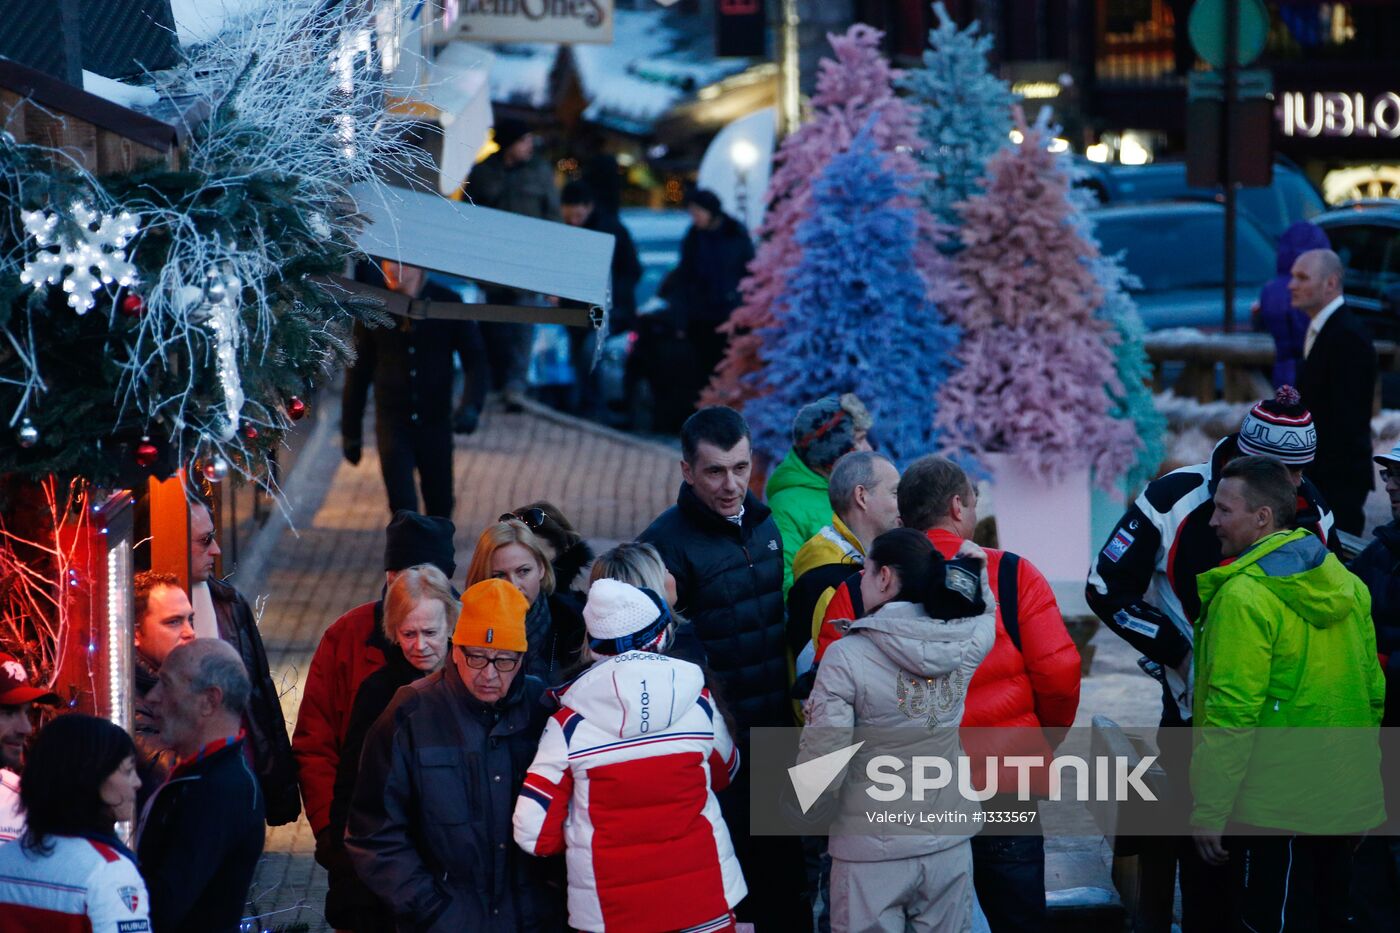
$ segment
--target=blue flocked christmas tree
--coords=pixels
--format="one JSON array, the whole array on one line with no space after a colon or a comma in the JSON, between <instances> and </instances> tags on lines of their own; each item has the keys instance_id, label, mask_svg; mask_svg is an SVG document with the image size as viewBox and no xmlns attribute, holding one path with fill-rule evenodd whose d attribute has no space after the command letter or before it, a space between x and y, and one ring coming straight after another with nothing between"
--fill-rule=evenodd
<instances>
[{"instance_id":1,"label":"blue flocked christmas tree","mask_svg":"<svg viewBox=\"0 0 1400 933\"><path fill-rule=\"evenodd\" d=\"M980 191L976 183L983 177L988 159L1008 143L1015 97L1006 83L989 72L988 55L994 43L991 35L981 34L978 21L960 31L941 1L933 5L939 24L929 33L929 48L924 51L922 67L906 73L897 84L920 114L918 133L927 145L915 155L932 176L924 191L925 206L941 222L955 227L962 223L953 205Z\"/></svg>"},{"instance_id":2,"label":"blue flocked christmas tree","mask_svg":"<svg viewBox=\"0 0 1400 933\"><path fill-rule=\"evenodd\" d=\"M813 184L813 212L797 229L802 259L789 275L781 303L788 309L775 325L761 329L759 355L764 365L746 378L758 395L745 408L756 448L776 460L789 447L791 419L801 406L824 396L856 392L874 416L882 449L899 465L936 449L934 423L936 386L955 366L956 328L943 321L914 262L921 235L914 200L901 192L917 190L920 178L891 167L888 156L878 151L868 122L846 152L835 157Z\"/></svg>"}]
</instances>

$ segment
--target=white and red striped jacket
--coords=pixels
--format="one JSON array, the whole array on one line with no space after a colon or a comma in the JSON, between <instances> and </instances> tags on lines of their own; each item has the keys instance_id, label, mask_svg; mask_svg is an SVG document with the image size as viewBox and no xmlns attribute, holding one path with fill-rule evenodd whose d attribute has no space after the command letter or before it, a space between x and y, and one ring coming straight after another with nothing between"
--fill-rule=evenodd
<instances>
[{"instance_id":1,"label":"white and red striped jacket","mask_svg":"<svg viewBox=\"0 0 1400 933\"><path fill-rule=\"evenodd\" d=\"M633 651L597 662L560 692L562 707L547 724L514 812L514 836L523 849L535 855L567 854L569 925L579 930L618 933L667 930L706 931L725 929L733 922L729 913L748 891L714 792L725 788L738 770L740 756L695 664L649 652Z\"/></svg>"},{"instance_id":2,"label":"white and red striped jacket","mask_svg":"<svg viewBox=\"0 0 1400 933\"><path fill-rule=\"evenodd\" d=\"M7 933L147 933L150 929L147 889L132 858L115 846L93 839L71 836L49 836L52 849L47 855L31 852L18 841L0 846L0 928Z\"/></svg>"}]
</instances>

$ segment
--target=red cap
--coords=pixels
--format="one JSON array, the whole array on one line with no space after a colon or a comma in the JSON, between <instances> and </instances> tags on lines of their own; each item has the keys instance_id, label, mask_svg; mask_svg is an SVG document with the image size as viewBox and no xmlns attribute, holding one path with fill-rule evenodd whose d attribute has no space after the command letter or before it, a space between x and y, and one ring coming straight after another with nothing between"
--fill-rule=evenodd
<instances>
[{"instance_id":1,"label":"red cap","mask_svg":"<svg viewBox=\"0 0 1400 933\"><path fill-rule=\"evenodd\" d=\"M60 701L58 695L52 691L30 685L28 673L23 664L12 655L0 651L0 706L17 706L24 703L32 702L56 704Z\"/></svg>"}]
</instances>

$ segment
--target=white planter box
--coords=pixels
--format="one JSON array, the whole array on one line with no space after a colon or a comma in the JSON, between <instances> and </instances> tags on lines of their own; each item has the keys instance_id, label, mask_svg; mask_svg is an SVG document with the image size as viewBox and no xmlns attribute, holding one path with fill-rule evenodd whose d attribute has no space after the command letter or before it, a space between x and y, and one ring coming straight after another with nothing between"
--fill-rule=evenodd
<instances>
[{"instance_id":1,"label":"white planter box","mask_svg":"<svg viewBox=\"0 0 1400 933\"><path fill-rule=\"evenodd\" d=\"M1052 584L1072 584L1082 589L1089 570L1092 551L1090 471L1087 467L1067 474L1057 483L1046 483L1006 455L987 455L982 458L992 472L992 495L1000 547L1029 559Z\"/></svg>"}]
</instances>

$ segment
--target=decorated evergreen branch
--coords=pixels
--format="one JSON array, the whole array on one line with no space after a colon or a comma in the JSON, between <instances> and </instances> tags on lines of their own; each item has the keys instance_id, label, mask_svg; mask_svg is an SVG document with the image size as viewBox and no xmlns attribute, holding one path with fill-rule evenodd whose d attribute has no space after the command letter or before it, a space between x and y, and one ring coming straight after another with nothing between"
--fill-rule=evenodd
<instances>
[{"instance_id":1,"label":"decorated evergreen branch","mask_svg":"<svg viewBox=\"0 0 1400 933\"><path fill-rule=\"evenodd\" d=\"M865 24L855 24L842 36L829 36L835 57L822 60L812 104L813 118L788 137L774 157L775 165L767 195L767 208L750 274L741 285L743 301L722 329L731 336L727 352L702 400L704 404L727 404L742 407L760 384L745 377L761 369L758 330L773 325L783 313L782 299L789 275L802 259L795 232L812 211L812 182L837 153L843 152L873 116L870 136L880 151L893 155L892 170L914 175L916 166L908 153L923 146L915 131L916 116L910 106L893 94L893 81L898 75L880 53L881 32ZM924 214L917 221L928 233L921 237L917 268L935 295L944 267L936 251L932 218Z\"/></svg>"},{"instance_id":2,"label":"decorated evergreen branch","mask_svg":"<svg viewBox=\"0 0 1400 933\"><path fill-rule=\"evenodd\" d=\"M940 0L933 7L938 23L929 33L929 45L923 54L922 67L905 73L896 84L919 114L918 132L924 143L916 155L931 181L923 187L926 206L941 222L955 227L962 222L954 206L975 193L991 156L1008 145L1015 97L1005 81L993 75L987 60L994 43L991 35L981 33L977 20L961 31Z\"/></svg>"},{"instance_id":3,"label":"decorated evergreen branch","mask_svg":"<svg viewBox=\"0 0 1400 933\"><path fill-rule=\"evenodd\" d=\"M1112 324L1099 314L1105 295L1092 266L1098 250L1080 235L1069 198L1070 178L1045 146L1042 130L1023 126L1024 141L995 155L989 164L985 190L958 205L964 249L954 259L970 297L948 311L966 334L958 353L963 366L943 385L937 420L949 449L975 462L985 454L1007 454L1022 468L1053 481L1078 468L1093 467L1097 483L1107 489L1133 466L1142 446L1130 422L1115 419L1115 399L1125 397L1112 347L1118 339Z\"/></svg>"},{"instance_id":4,"label":"decorated evergreen branch","mask_svg":"<svg viewBox=\"0 0 1400 933\"><path fill-rule=\"evenodd\" d=\"M883 449L900 465L934 449L935 390L951 367L958 331L942 322L915 264L926 232L921 226L918 200L904 193L918 188L921 177L881 150L873 137L874 116L846 150L832 159L812 186L812 209L795 234L802 258L790 272L780 302L786 310L773 324L756 332L762 368L746 377L755 396L745 408L756 448L776 461L789 446L791 421L799 408L819 397L854 392L867 404L877 423Z\"/></svg>"},{"instance_id":5,"label":"decorated evergreen branch","mask_svg":"<svg viewBox=\"0 0 1400 933\"><path fill-rule=\"evenodd\" d=\"M200 49L194 58L154 79L165 98L202 100L210 116L192 132L174 171L161 163L103 178L92 177L52 150L0 136L0 433L0 473L79 475L102 485L133 485L150 471L163 476L182 466L217 479L231 469L272 489L266 458L306 409L300 398L349 354L346 336L354 319L380 319L375 303L353 299L317 278L340 272L353 251L354 207L348 186L408 168L415 155L403 135L406 125L384 119L384 77L366 66L353 69L341 51L372 23L365 4L327 11L314 0L275 5Z\"/></svg>"}]
</instances>

